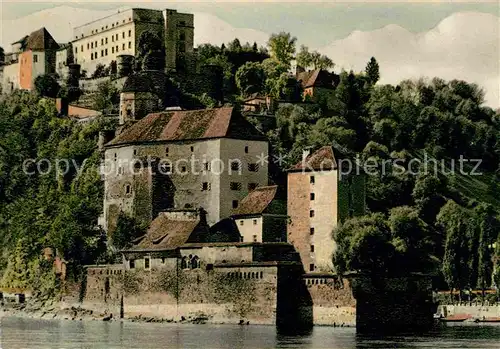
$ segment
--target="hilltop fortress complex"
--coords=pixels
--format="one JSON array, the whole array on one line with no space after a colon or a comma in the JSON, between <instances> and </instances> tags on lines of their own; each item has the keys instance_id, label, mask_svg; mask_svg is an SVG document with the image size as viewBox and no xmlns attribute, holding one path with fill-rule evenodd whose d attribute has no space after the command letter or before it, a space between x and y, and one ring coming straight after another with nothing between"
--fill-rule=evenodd
<instances>
[{"instance_id":1,"label":"hilltop fortress complex","mask_svg":"<svg viewBox=\"0 0 500 349\"><path fill-rule=\"evenodd\" d=\"M303 155L303 160L288 170L286 187L277 185L269 180L269 143L266 137L249 122L246 114L265 108L272 111L274 102L257 95L247 100L243 108L229 107L185 111L169 75L182 73L189 77L185 82L187 90L205 93L222 103L222 71L214 67L195 67L193 15L170 10L131 9L75 28L72 43L59 45L44 28L13 43L12 52L6 55L2 81L3 92L18 89L32 90L36 76L56 72L68 85L90 91L96 87L94 81L80 78L81 71L91 72L99 65L117 61L117 72L113 82L121 91L117 129L101 131L99 145L103 153L104 211L98 222L112 239L121 211L149 227L146 233L132 241L132 246L122 251L122 264L88 266L80 301L86 307L101 310L105 308L117 315L171 318L205 316L212 322L240 321L288 326L319 324L357 325L359 329L375 326L415 326L428 324L429 281L421 278L403 278L387 281L383 293L364 275L341 276L336 274L332 261L335 245L332 232L337 225L348 218L365 214L365 179L363 174L343 174L339 168L339 160L346 156L329 145ZM144 62L143 71L133 72L133 61L138 52L138 40L145 30L153 31L165 44L165 67L158 66L154 60ZM304 91L309 96L333 89L338 82L333 73L299 71ZM98 112L57 100L61 114L86 118L98 116ZM415 289L411 294L403 290Z\"/></svg>"}]
</instances>

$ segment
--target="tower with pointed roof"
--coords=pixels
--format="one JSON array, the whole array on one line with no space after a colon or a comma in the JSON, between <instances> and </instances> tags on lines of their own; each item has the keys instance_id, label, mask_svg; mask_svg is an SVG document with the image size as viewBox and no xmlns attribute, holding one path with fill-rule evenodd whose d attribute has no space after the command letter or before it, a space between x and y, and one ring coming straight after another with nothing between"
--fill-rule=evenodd
<instances>
[{"instance_id":1,"label":"tower with pointed roof","mask_svg":"<svg viewBox=\"0 0 500 349\"><path fill-rule=\"evenodd\" d=\"M353 216L365 214L365 177L361 172L356 170L352 160L346 158L330 146L325 146L310 155L305 153L302 161L297 164L288 171L288 192L287 211L289 218L288 231L288 241L293 244L299 253L306 272L311 273L329 273L334 272L332 258L335 248L335 243L332 233L337 224ZM353 167L350 172L346 167L347 161L351 161Z\"/></svg>"}]
</instances>

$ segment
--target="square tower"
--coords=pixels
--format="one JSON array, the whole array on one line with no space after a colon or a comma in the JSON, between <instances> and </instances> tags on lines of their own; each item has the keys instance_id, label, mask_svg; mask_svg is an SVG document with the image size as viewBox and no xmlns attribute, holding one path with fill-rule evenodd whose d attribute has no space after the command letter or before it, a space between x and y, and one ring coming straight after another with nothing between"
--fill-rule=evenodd
<instances>
[{"instance_id":1,"label":"square tower","mask_svg":"<svg viewBox=\"0 0 500 349\"><path fill-rule=\"evenodd\" d=\"M163 13L165 25L165 34L166 70L167 72L175 70L180 71L184 71L188 69L191 63L194 50L194 15L192 14L178 12L172 9L165 9Z\"/></svg>"},{"instance_id":2,"label":"square tower","mask_svg":"<svg viewBox=\"0 0 500 349\"><path fill-rule=\"evenodd\" d=\"M365 214L365 176L357 171L353 162L351 174L339 169L343 162L338 163L331 145L320 149L311 155L305 155L302 161L288 171L288 195L287 212L289 217L288 232L288 239L299 253L306 272L334 272L332 257L336 246L333 237L333 231L337 224L351 217Z\"/></svg>"}]
</instances>

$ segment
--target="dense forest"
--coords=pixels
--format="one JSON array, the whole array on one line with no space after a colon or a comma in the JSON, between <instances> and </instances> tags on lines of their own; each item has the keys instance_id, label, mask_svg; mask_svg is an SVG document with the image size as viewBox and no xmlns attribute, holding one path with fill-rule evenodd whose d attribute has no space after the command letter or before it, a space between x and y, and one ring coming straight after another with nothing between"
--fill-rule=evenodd
<instances>
[{"instance_id":1,"label":"dense forest","mask_svg":"<svg viewBox=\"0 0 500 349\"><path fill-rule=\"evenodd\" d=\"M500 268L494 268L494 260L500 259L500 113L484 105L484 93L477 85L458 80L446 81L438 78L402 81L398 86L377 84L380 76L377 60L373 57L362 72L340 71L340 83L332 93L308 104L290 104L282 106L276 113L276 127L268 131L272 154L277 160L272 166L271 180L281 184L287 168L301 159L303 150L332 145L346 155L360 161L390 164L384 170L379 167L367 177L366 195L368 211L366 215L345 221L333 233L338 245L334 260L338 272L354 271L385 275L406 272L429 272L436 275L436 287L464 290L472 288L486 289L493 284L500 285ZM53 246L70 263L71 277L77 277L82 265L106 260L110 255L105 236L97 227L97 219L102 209L102 185L98 171L100 157L97 147L98 130L106 126L101 122L83 126L58 116L51 102L34 93L18 92L0 101L0 129L4 132L0 141L0 268L4 275L0 283L6 286L22 287L35 282L43 267L39 257L44 246ZM287 73L293 58L303 67L329 69L334 68L334 57L330 58L302 47L297 52L296 39L287 33L272 34L267 48L235 41L221 47L207 44L198 48L199 62L219 65L223 68L225 95L229 103L237 103L252 93L270 94L278 98L299 96L297 79ZM59 163L64 172L42 166L34 176L22 172L25 159L49 159L53 165L56 159L74 159L74 163ZM417 174L408 172L412 159L419 159ZM439 160L438 171L423 171L434 166L433 159ZM458 169L458 159L474 159Z\"/></svg>"}]
</instances>

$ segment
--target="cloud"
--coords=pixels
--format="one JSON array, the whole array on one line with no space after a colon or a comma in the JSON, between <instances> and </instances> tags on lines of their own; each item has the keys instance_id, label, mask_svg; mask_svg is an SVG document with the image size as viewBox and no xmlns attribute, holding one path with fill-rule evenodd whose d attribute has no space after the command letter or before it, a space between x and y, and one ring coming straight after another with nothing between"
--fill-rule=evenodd
<instances>
[{"instance_id":1,"label":"cloud","mask_svg":"<svg viewBox=\"0 0 500 349\"><path fill-rule=\"evenodd\" d=\"M327 46L318 50L331 57L337 65L337 70L342 69L360 71L364 69L370 57L375 56L380 65L381 83L398 84L402 79L425 77L431 78L437 76L447 80L460 79L476 83L486 90L486 104L496 108L500 106L500 65L500 38L499 34L500 18L490 14L471 12L454 14L444 19L434 28L426 32L414 34L399 26L389 25L380 29L366 32L356 31L342 40L338 40Z\"/></svg>"},{"instance_id":2,"label":"cloud","mask_svg":"<svg viewBox=\"0 0 500 349\"><path fill-rule=\"evenodd\" d=\"M43 10L18 19L2 20L0 24L0 44L6 51L10 51L10 44L15 41L28 34L44 26L58 42L67 42L71 40L73 32L73 28L106 16L116 12L116 10L108 11L101 11L91 10L66 6L60 6L54 8Z\"/></svg>"},{"instance_id":3,"label":"cloud","mask_svg":"<svg viewBox=\"0 0 500 349\"><path fill-rule=\"evenodd\" d=\"M461 79L476 83L486 90L486 103L495 108L500 106L500 66L500 38L499 34L500 18L494 15L474 12L464 12L454 14L444 19L434 28L426 32L413 33L398 25L389 25L373 31L355 31L345 38L336 41L318 50L331 57L337 66L337 70L342 69L359 71L363 70L370 57L374 56L379 61L381 72L381 83L398 84L402 79L437 76L446 79ZM45 26L58 42L66 42L72 39L72 28L116 12L116 10L104 11L83 9L66 6L61 6L41 11L18 19L1 21L0 36L0 44L8 51L11 43L26 34ZM253 29L236 27L211 14L203 13L195 13L195 45L206 42L219 45L231 41L237 36L242 43L255 41L261 45L265 44L270 34Z\"/></svg>"}]
</instances>

